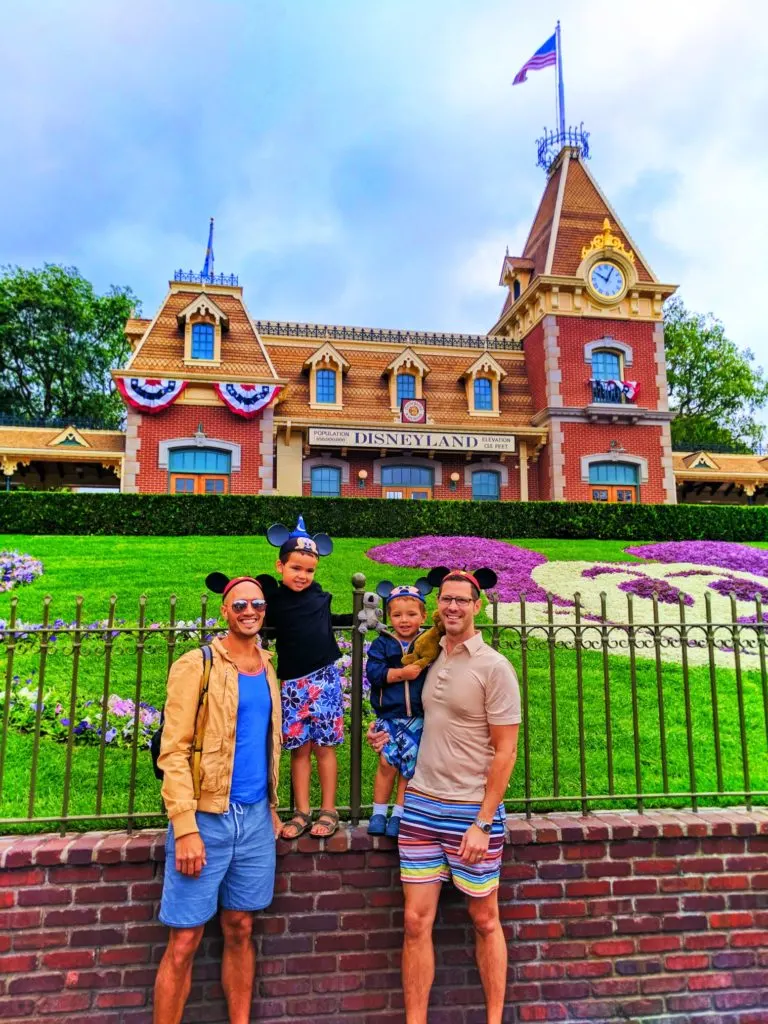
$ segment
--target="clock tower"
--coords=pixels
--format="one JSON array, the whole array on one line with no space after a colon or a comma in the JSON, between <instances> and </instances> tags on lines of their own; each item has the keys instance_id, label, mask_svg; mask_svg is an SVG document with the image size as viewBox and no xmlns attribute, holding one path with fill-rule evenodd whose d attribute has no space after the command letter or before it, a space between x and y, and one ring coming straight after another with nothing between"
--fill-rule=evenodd
<instances>
[{"instance_id":1,"label":"clock tower","mask_svg":"<svg viewBox=\"0 0 768 1024\"><path fill-rule=\"evenodd\" d=\"M539 495L541 499L631 503L675 503L676 493L673 472L661 304L675 291L675 286L660 283L586 166L587 136L582 130L571 130L540 142L539 157L549 178L521 257L505 256L499 283L508 289L501 315L489 333L521 341L534 409L532 424L546 430L547 440L539 454ZM551 150L553 140L567 143Z\"/></svg>"}]
</instances>

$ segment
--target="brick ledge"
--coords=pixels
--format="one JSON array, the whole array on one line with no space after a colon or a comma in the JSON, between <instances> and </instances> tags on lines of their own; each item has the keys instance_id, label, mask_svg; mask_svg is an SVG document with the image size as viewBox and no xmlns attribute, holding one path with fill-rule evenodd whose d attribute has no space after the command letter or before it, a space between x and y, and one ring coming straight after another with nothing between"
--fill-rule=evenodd
<instances>
[{"instance_id":1,"label":"brick ledge","mask_svg":"<svg viewBox=\"0 0 768 1024\"><path fill-rule=\"evenodd\" d=\"M532 816L528 820L522 815L508 815L508 842L515 846L590 841L621 841L630 839L728 837L735 836L768 835L768 807L750 810L739 808L705 808L697 813L683 810L649 811L643 814L632 811L599 811L586 816L571 812ZM64 835L52 834L0 837L0 870L36 866L132 863L164 860L165 830L153 829L134 833L98 831ZM385 837L370 837L363 826L344 826L330 840L318 840L305 836L291 842L279 840L278 857L293 853L340 853L376 850L395 852L396 842Z\"/></svg>"}]
</instances>

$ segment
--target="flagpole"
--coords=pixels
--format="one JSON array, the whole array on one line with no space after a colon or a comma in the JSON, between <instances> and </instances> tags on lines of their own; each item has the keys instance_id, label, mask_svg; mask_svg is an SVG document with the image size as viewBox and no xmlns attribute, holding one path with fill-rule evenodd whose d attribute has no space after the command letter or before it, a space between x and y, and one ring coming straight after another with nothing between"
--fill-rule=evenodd
<instances>
[{"instance_id":1,"label":"flagpole","mask_svg":"<svg viewBox=\"0 0 768 1024\"><path fill-rule=\"evenodd\" d=\"M559 131L564 140L565 131L564 91L562 64L562 58L561 35L560 22L558 19L556 27L556 44L557 66L557 79L559 118Z\"/></svg>"}]
</instances>

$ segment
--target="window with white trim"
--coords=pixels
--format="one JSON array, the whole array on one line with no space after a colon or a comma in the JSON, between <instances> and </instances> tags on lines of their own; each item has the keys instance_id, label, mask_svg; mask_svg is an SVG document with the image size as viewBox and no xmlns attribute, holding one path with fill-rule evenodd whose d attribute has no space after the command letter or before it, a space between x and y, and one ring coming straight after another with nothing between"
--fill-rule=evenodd
<instances>
[{"instance_id":1,"label":"window with white trim","mask_svg":"<svg viewBox=\"0 0 768 1024\"><path fill-rule=\"evenodd\" d=\"M477 470L472 472L472 500L499 500L500 496L500 475L497 471L491 470Z\"/></svg>"},{"instance_id":2,"label":"window with white trim","mask_svg":"<svg viewBox=\"0 0 768 1024\"><path fill-rule=\"evenodd\" d=\"M194 323L192 327L191 359L213 360L215 349L215 338L214 325L211 323Z\"/></svg>"},{"instance_id":3,"label":"window with white trim","mask_svg":"<svg viewBox=\"0 0 768 1024\"><path fill-rule=\"evenodd\" d=\"M311 469L310 479L311 483L311 495L323 497L339 497L341 494L341 471L339 468L330 466L316 466Z\"/></svg>"}]
</instances>

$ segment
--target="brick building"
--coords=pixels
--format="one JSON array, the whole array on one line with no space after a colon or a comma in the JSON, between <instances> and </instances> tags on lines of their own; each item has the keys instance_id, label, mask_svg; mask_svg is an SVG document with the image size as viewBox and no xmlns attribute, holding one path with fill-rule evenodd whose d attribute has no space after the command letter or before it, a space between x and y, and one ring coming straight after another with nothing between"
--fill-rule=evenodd
<instances>
[{"instance_id":1,"label":"brick building","mask_svg":"<svg viewBox=\"0 0 768 1024\"><path fill-rule=\"evenodd\" d=\"M40 435L38 448L18 449L19 435L0 425L0 456L8 485L117 484L126 492L215 493L525 500L765 502L768 488L768 458L672 452L663 340L662 305L675 286L660 283L589 172L579 145L563 147L549 168L546 186L521 257L505 255L499 280L506 293L501 314L487 335L430 333L263 321L251 317L236 279L178 272L155 318L129 320L125 330L134 350L126 366L113 374L128 406L125 437L50 431Z\"/></svg>"}]
</instances>

